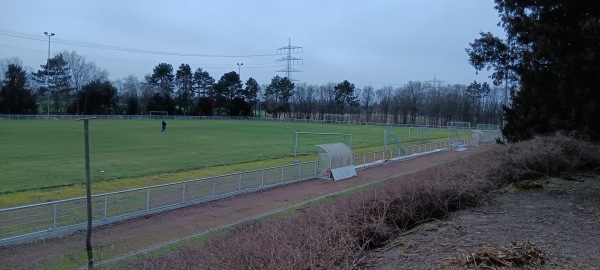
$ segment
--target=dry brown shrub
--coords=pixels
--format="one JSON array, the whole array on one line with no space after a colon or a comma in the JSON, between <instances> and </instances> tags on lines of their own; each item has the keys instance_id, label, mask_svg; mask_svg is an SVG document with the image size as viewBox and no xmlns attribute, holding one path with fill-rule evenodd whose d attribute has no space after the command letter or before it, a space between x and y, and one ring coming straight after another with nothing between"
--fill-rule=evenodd
<instances>
[{"instance_id":1,"label":"dry brown shrub","mask_svg":"<svg viewBox=\"0 0 600 270\"><path fill-rule=\"evenodd\" d=\"M559 176L565 173L569 173L577 171L600 171L600 147L596 144L587 141L579 140L559 133L551 136L537 137L525 142L508 145L507 147L500 148L496 147L492 154L499 157L499 162L496 167L488 172L488 177L494 181L502 184L511 183L521 180L528 179L535 179L552 176Z\"/></svg>"},{"instance_id":2,"label":"dry brown shrub","mask_svg":"<svg viewBox=\"0 0 600 270\"><path fill-rule=\"evenodd\" d=\"M385 244L391 238L415 226L433 219L443 218L451 211L477 205L487 192L521 179L542 177L580 170L600 170L600 148L596 145L560 135L550 137L540 137L527 142L507 145L493 145L491 150L413 174L401 177L375 189L369 190L322 205L302 209L300 213L271 220L239 226L224 237L209 240L205 244L156 258L152 258L130 266L129 269L353 269L360 265L365 251Z\"/></svg>"}]
</instances>

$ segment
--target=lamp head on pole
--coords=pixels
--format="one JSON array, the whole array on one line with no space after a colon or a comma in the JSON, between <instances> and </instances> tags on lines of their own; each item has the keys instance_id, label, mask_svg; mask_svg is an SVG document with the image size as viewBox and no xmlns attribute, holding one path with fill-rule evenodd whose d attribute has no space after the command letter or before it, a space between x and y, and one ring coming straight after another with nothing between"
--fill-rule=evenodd
<instances>
[{"instance_id":1,"label":"lamp head on pole","mask_svg":"<svg viewBox=\"0 0 600 270\"><path fill-rule=\"evenodd\" d=\"M239 75L241 80L241 66L244 64L242 63L237 63L238 69L238 77Z\"/></svg>"},{"instance_id":2,"label":"lamp head on pole","mask_svg":"<svg viewBox=\"0 0 600 270\"><path fill-rule=\"evenodd\" d=\"M51 37L55 35L55 33L52 33L44 32L45 35Z\"/></svg>"}]
</instances>

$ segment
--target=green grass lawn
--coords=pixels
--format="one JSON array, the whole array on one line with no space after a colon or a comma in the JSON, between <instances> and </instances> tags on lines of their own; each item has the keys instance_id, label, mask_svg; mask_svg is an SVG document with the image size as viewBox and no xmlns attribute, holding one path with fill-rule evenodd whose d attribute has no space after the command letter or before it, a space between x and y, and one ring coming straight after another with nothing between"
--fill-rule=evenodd
<instances>
[{"instance_id":1,"label":"green grass lawn","mask_svg":"<svg viewBox=\"0 0 600 270\"><path fill-rule=\"evenodd\" d=\"M153 175L170 172L174 172L288 157L291 149L293 135L295 131L349 133L353 134L352 143L354 152L359 152L373 149L382 150L383 129L396 131L402 137L407 135L408 129L376 126L342 125L269 121L229 120L167 120L167 133L163 136L160 131L160 120L91 120L89 125L90 145L91 177L93 182ZM2 122L0 133L0 194L31 190L84 184L84 154L83 125L82 121L62 120L10 120ZM447 139L448 131L444 129L437 130L431 129L431 138Z\"/></svg>"}]
</instances>

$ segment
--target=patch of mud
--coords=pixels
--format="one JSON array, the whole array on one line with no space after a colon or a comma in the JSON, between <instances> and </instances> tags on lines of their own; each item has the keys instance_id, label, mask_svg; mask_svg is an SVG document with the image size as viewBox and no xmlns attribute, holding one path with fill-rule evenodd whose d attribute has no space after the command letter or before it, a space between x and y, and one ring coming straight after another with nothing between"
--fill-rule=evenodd
<instances>
[{"instance_id":1,"label":"patch of mud","mask_svg":"<svg viewBox=\"0 0 600 270\"><path fill-rule=\"evenodd\" d=\"M425 224L394 240L387 246L369 253L363 269L554 269L600 269L600 176L578 175L558 179L554 178L538 181L542 189L521 190L513 187L491 194L482 206L452 213L448 219L435 221ZM541 264L515 265L509 266L497 265L487 268L482 264L478 268L471 264L460 262L474 256L483 250L493 248L497 250L522 243L531 243L548 258Z\"/></svg>"}]
</instances>

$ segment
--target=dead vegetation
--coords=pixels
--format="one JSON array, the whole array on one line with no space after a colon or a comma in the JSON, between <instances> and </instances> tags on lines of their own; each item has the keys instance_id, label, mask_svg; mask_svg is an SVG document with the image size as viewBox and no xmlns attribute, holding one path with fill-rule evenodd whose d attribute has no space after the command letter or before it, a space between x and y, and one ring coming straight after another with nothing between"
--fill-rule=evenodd
<instances>
[{"instance_id":1,"label":"dead vegetation","mask_svg":"<svg viewBox=\"0 0 600 270\"><path fill-rule=\"evenodd\" d=\"M477 205L483 196L488 192L518 181L559 175L566 172L589 171L598 171L600 167L600 146L558 135L553 137L536 138L527 142L508 145L495 145L487 152L390 181L384 185L322 205L310 207L292 215L257 223L249 223L238 227L224 237L210 240L200 246L187 248L164 256L150 258L126 268L130 269L360 269L366 251L386 245L391 239L424 222L434 219L442 219L451 211ZM504 264L516 264L521 262L507 258L517 257L516 251L526 251L525 256L537 256L537 261L549 259L531 243L524 244L503 250L487 248L473 252L471 260L480 266L490 262Z\"/></svg>"},{"instance_id":2,"label":"dead vegetation","mask_svg":"<svg viewBox=\"0 0 600 270\"><path fill-rule=\"evenodd\" d=\"M549 259L548 255L533 243L529 241L525 241L521 244L513 243L508 247L486 246L478 248L472 252L464 252L443 266L443 268L478 269L544 269Z\"/></svg>"}]
</instances>

